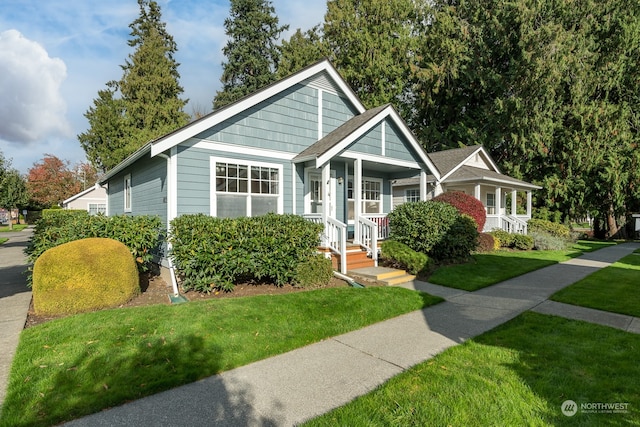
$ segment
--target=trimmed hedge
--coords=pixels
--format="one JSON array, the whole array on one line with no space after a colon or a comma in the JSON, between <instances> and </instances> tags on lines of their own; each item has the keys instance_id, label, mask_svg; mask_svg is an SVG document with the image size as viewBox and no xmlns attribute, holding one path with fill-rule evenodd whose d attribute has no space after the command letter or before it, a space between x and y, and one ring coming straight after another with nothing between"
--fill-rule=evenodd
<instances>
[{"instance_id":1,"label":"trimmed hedge","mask_svg":"<svg viewBox=\"0 0 640 427\"><path fill-rule=\"evenodd\" d=\"M534 248L534 240L531 236L518 233L509 233L503 230L495 229L488 233L493 236L496 241L500 243L498 247L511 248L521 250L530 250Z\"/></svg>"},{"instance_id":2,"label":"trimmed hedge","mask_svg":"<svg viewBox=\"0 0 640 427\"><path fill-rule=\"evenodd\" d=\"M403 204L395 208L389 215L389 222L391 231L390 238L405 244L415 251L424 253L438 260L443 260L467 258L477 246L477 225L473 219L466 215L460 215L457 209L450 204L433 200L431 201L421 201Z\"/></svg>"},{"instance_id":3,"label":"trimmed hedge","mask_svg":"<svg viewBox=\"0 0 640 427\"><path fill-rule=\"evenodd\" d=\"M119 241L128 247L141 272L148 270L149 264L153 259L152 250L158 247L161 242L161 229L163 225L159 217L155 216L114 216L108 217L101 215L91 216L85 211L61 210L49 210L38 220L33 234L26 250L29 261L33 263L48 249L73 241L93 237L109 238Z\"/></svg>"},{"instance_id":4,"label":"trimmed hedge","mask_svg":"<svg viewBox=\"0 0 640 427\"><path fill-rule=\"evenodd\" d=\"M559 223L553 222L547 220L537 219L531 219L527 222L528 226L528 230L531 232L545 232L553 236L558 237L564 239L570 239L571 235L569 227Z\"/></svg>"},{"instance_id":5,"label":"trimmed hedge","mask_svg":"<svg viewBox=\"0 0 640 427\"><path fill-rule=\"evenodd\" d=\"M458 210L460 214L465 214L470 216L474 220L477 225L477 231L482 233L486 220L486 211L482 202L474 197L463 192L457 191L453 191L440 194L433 199L435 201L439 201L447 203L453 206Z\"/></svg>"},{"instance_id":6,"label":"trimmed hedge","mask_svg":"<svg viewBox=\"0 0 640 427\"><path fill-rule=\"evenodd\" d=\"M320 234L323 229L323 225L312 223L297 215L283 215L269 214L260 217L224 218L216 218L200 214L180 216L172 221L169 241L172 246L170 255L179 275L182 279L182 287L186 290L210 292L214 289L229 291L239 282L250 279L270 280L280 286L292 282L298 265L316 253Z\"/></svg>"},{"instance_id":7,"label":"trimmed hedge","mask_svg":"<svg viewBox=\"0 0 640 427\"><path fill-rule=\"evenodd\" d=\"M494 238L494 236L488 233L480 233L478 236L478 245L476 250L483 253L495 251L496 247L496 241L500 245L498 240Z\"/></svg>"},{"instance_id":8,"label":"trimmed hedge","mask_svg":"<svg viewBox=\"0 0 640 427\"><path fill-rule=\"evenodd\" d=\"M42 315L55 315L72 314L117 306L125 303L140 293L138 273L134 262L127 247L122 243L112 239L96 238L88 238L74 241L57 246L44 252L35 263L33 273L33 300L35 313Z\"/></svg>"},{"instance_id":9,"label":"trimmed hedge","mask_svg":"<svg viewBox=\"0 0 640 427\"><path fill-rule=\"evenodd\" d=\"M429 270L433 264L430 258L426 254L415 251L408 246L400 242L393 240L385 240L381 246L381 256L385 259L399 264L411 274L415 275Z\"/></svg>"},{"instance_id":10,"label":"trimmed hedge","mask_svg":"<svg viewBox=\"0 0 640 427\"><path fill-rule=\"evenodd\" d=\"M298 263L294 272L292 283L295 286L305 288L318 288L326 286L329 283L333 276L333 269L331 259L327 258L320 254L316 254Z\"/></svg>"}]
</instances>

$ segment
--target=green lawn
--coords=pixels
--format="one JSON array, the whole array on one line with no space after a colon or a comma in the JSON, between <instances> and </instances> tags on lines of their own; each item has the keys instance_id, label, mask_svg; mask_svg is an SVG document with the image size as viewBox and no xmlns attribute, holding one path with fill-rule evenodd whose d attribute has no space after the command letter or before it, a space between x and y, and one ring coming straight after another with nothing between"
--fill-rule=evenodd
<instances>
[{"instance_id":1,"label":"green lawn","mask_svg":"<svg viewBox=\"0 0 640 427\"><path fill-rule=\"evenodd\" d=\"M640 254L634 253L623 258L617 262L588 276L576 283L559 291L550 298L555 301L633 316L640 317Z\"/></svg>"},{"instance_id":2,"label":"green lawn","mask_svg":"<svg viewBox=\"0 0 640 427\"><path fill-rule=\"evenodd\" d=\"M507 323L462 345L451 348L439 355L393 378L372 392L342 407L309 422L306 426L490 426L595 425L640 425L640 366L637 362L640 336L606 327L528 312ZM572 418L562 414L560 405L566 400L574 400L578 405L594 403L627 403L627 413L587 413L579 410Z\"/></svg>"},{"instance_id":3,"label":"green lawn","mask_svg":"<svg viewBox=\"0 0 640 427\"><path fill-rule=\"evenodd\" d=\"M509 251L503 250L472 255L472 261L464 264L449 265L438 268L427 280L431 283L469 291L474 291L552 264L568 260L579 255L611 245L616 243L580 240L576 243L572 249L563 251Z\"/></svg>"},{"instance_id":4,"label":"green lawn","mask_svg":"<svg viewBox=\"0 0 640 427\"><path fill-rule=\"evenodd\" d=\"M4 243L10 239L7 238L0 238L0 245Z\"/></svg>"},{"instance_id":5,"label":"green lawn","mask_svg":"<svg viewBox=\"0 0 640 427\"><path fill-rule=\"evenodd\" d=\"M11 232L20 231L28 227L28 225L22 224L18 225L13 225L13 230L9 229L9 226L0 226L0 232Z\"/></svg>"},{"instance_id":6,"label":"green lawn","mask_svg":"<svg viewBox=\"0 0 640 427\"><path fill-rule=\"evenodd\" d=\"M197 380L224 371L300 347L439 302L439 298L402 288L371 287L366 289L335 288L275 296L264 296L196 302L172 306L161 305L102 311L74 316L49 322L24 330L14 359L0 426L50 425L75 418Z\"/></svg>"}]
</instances>

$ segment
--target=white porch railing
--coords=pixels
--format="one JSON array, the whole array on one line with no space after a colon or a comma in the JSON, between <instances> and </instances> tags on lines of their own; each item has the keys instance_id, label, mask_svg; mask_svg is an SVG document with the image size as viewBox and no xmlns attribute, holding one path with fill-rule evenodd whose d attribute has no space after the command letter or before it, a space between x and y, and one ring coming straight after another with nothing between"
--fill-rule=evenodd
<instances>
[{"instance_id":1,"label":"white porch railing","mask_svg":"<svg viewBox=\"0 0 640 427\"><path fill-rule=\"evenodd\" d=\"M501 218L502 222L502 229L510 233L527 234L527 222L513 216L504 216Z\"/></svg>"},{"instance_id":2,"label":"white porch railing","mask_svg":"<svg viewBox=\"0 0 640 427\"><path fill-rule=\"evenodd\" d=\"M360 216L357 222L357 226L359 230L360 241L358 243L370 254L376 268L378 264L378 249L377 245L379 232L379 228L377 223L365 217Z\"/></svg>"},{"instance_id":3,"label":"white porch railing","mask_svg":"<svg viewBox=\"0 0 640 427\"><path fill-rule=\"evenodd\" d=\"M389 221L387 215L383 213L381 214L365 214L360 216L367 219L377 224L378 229L377 232L377 236L378 240L383 240L388 239L390 231L389 225Z\"/></svg>"},{"instance_id":4,"label":"white porch railing","mask_svg":"<svg viewBox=\"0 0 640 427\"><path fill-rule=\"evenodd\" d=\"M330 249L330 251L340 256L340 272L346 274L347 270L346 247L347 225L333 218L327 218L327 221L324 225L324 231L320 237L322 245ZM304 214L303 217L309 221L314 223L323 224L322 218L322 214Z\"/></svg>"}]
</instances>

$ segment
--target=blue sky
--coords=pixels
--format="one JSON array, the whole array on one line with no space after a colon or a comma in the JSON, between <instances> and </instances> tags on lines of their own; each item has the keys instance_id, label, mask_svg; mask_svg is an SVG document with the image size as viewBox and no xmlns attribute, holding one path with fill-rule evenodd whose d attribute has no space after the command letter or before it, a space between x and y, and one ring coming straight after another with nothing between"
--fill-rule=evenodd
<instances>
[{"instance_id":1,"label":"blue sky","mask_svg":"<svg viewBox=\"0 0 640 427\"><path fill-rule=\"evenodd\" d=\"M12 165L23 173L47 154L55 155L74 164L87 160L76 136L88 129L84 115L108 80L118 80L122 75L121 66L132 51L128 46L129 24L139 15L137 0L2 0L0 11L0 150L5 158L12 159ZM210 111L213 96L220 88L221 64L224 60L221 51L226 42L223 23L229 12L229 2L218 0L157 0L161 8L163 20L178 46L176 58L179 63L180 82L185 90L182 97L190 100L185 111L190 114L195 110ZM284 37L288 38L296 28L306 29L323 22L327 0L271 0L282 25L287 24L291 27Z\"/></svg>"}]
</instances>

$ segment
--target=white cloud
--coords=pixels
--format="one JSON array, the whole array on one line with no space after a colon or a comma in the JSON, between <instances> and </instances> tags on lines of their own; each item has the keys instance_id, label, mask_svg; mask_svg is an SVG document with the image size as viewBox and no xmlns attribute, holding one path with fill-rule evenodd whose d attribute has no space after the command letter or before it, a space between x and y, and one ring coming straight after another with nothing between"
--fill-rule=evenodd
<instances>
[{"instance_id":1,"label":"white cloud","mask_svg":"<svg viewBox=\"0 0 640 427\"><path fill-rule=\"evenodd\" d=\"M66 77L66 65L60 58L50 58L46 50L39 44L26 38L16 30L8 30L0 33L0 118L0 139L16 143L31 143L47 137L56 136L70 136L71 130L66 118L66 105L59 88Z\"/></svg>"}]
</instances>

